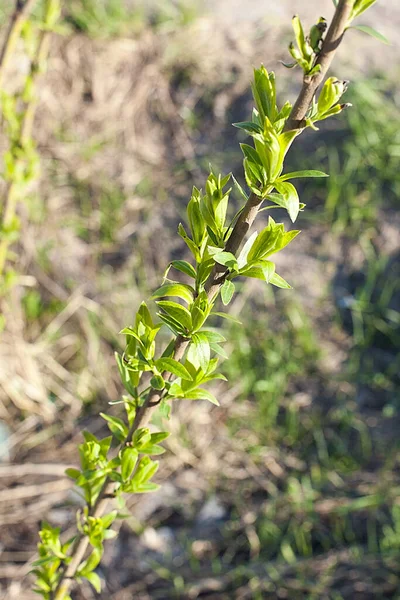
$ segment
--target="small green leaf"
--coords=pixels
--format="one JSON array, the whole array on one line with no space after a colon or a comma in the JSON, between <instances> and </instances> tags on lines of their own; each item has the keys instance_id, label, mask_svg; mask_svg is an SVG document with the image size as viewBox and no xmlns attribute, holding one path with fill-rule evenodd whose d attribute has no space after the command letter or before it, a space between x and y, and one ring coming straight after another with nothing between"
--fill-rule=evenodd
<instances>
[{"instance_id":1,"label":"small green leaf","mask_svg":"<svg viewBox=\"0 0 400 600\"><path fill-rule=\"evenodd\" d=\"M212 350L217 354L224 358L224 359L228 359L228 356L225 350L217 343L215 343L211 342L210 345L211 350Z\"/></svg>"},{"instance_id":2,"label":"small green leaf","mask_svg":"<svg viewBox=\"0 0 400 600\"><path fill-rule=\"evenodd\" d=\"M244 199L247 203L248 197L248 196L234 176L232 174L232 179L236 188L239 192L239 193Z\"/></svg>"},{"instance_id":3,"label":"small green leaf","mask_svg":"<svg viewBox=\"0 0 400 600\"><path fill-rule=\"evenodd\" d=\"M201 333L206 336L209 342L212 343L221 343L226 342L226 338L218 332L216 331L205 331L205 330L201 332Z\"/></svg>"},{"instance_id":4,"label":"small green leaf","mask_svg":"<svg viewBox=\"0 0 400 600\"><path fill-rule=\"evenodd\" d=\"M138 452L135 448L127 447L122 450L121 457L121 473L123 481L129 480L135 468L138 458Z\"/></svg>"},{"instance_id":5,"label":"small green leaf","mask_svg":"<svg viewBox=\"0 0 400 600\"><path fill-rule=\"evenodd\" d=\"M232 253L223 251L215 254L213 257L215 261L216 262L232 270L233 268L233 270L237 269L237 259Z\"/></svg>"},{"instance_id":6,"label":"small green leaf","mask_svg":"<svg viewBox=\"0 0 400 600\"><path fill-rule=\"evenodd\" d=\"M198 361L199 365L206 374L210 360L210 345L207 336L201 332L193 335L192 338L192 344L189 351L194 354Z\"/></svg>"},{"instance_id":7,"label":"small green leaf","mask_svg":"<svg viewBox=\"0 0 400 600\"><path fill-rule=\"evenodd\" d=\"M178 297L184 300L189 304L193 302L193 296L194 290L188 285L176 283L169 283L163 285L154 292L151 299L154 299L171 296Z\"/></svg>"},{"instance_id":8,"label":"small green leaf","mask_svg":"<svg viewBox=\"0 0 400 600\"><path fill-rule=\"evenodd\" d=\"M165 449L162 446L149 444L140 449L141 453L149 455L160 455L164 453L165 453Z\"/></svg>"},{"instance_id":9,"label":"small green leaf","mask_svg":"<svg viewBox=\"0 0 400 600\"><path fill-rule=\"evenodd\" d=\"M165 382L162 376L160 375L154 375L150 380L150 386L157 390L163 390L165 387Z\"/></svg>"},{"instance_id":10,"label":"small green leaf","mask_svg":"<svg viewBox=\"0 0 400 600\"><path fill-rule=\"evenodd\" d=\"M237 324L242 325L242 323L237 318L232 315L228 313L216 312L212 312L211 314L225 319L233 322Z\"/></svg>"},{"instance_id":11,"label":"small green leaf","mask_svg":"<svg viewBox=\"0 0 400 600\"><path fill-rule=\"evenodd\" d=\"M361 25L354 25L356 26L352 26L348 29L356 29L365 33L371 36L387 45L391 45L391 42L382 34L373 28L369 26Z\"/></svg>"},{"instance_id":12,"label":"small green leaf","mask_svg":"<svg viewBox=\"0 0 400 600\"><path fill-rule=\"evenodd\" d=\"M101 412L100 415L104 420L106 420L111 431L120 441L126 438L128 433L128 429L126 425L122 420L118 418Z\"/></svg>"},{"instance_id":13,"label":"small green leaf","mask_svg":"<svg viewBox=\"0 0 400 600\"><path fill-rule=\"evenodd\" d=\"M292 286L289 284L281 277L276 273L274 273L274 274L270 279L270 283L276 286L277 287L284 289L292 289Z\"/></svg>"},{"instance_id":14,"label":"small green leaf","mask_svg":"<svg viewBox=\"0 0 400 600\"><path fill-rule=\"evenodd\" d=\"M101 591L101 580L98 574L92 571L93 572L87 573L83 576L89 581L96 591L98 593L102 592Z\"/></svg>"},{"instance_id":15,"label":"small green leaf","mask_svg":"<svg viewBox=\"0 0 400 600\"><path fill-rule=\"evenodd\" d=\"M213 404L219 407L219 403L216 397L210 392L201 388L198 388L185 393L185 399L198 400L204 399L209 401Z\"/></svg>"},{"instance_id":16,"label":"small green leaf","mask_svg":"<svg viewBox=\"0 0 400 600\"><path fill-rule=\"evenodd\" d=\"M284 207L287 211L292 221L294 223L298 215L300 209L299 204L299 199L297 191L295 187L291 184L287 182L280 182L276 181L274 184L277 190L283 197L283 199L280 205Z\"/></svg>"},{"instance_id":17,"label":"small green leaf","mask_svg":"<svg viewBox=\"0 0 400 600\"><path fill-rule=\"evenodd\" d=\"M157 432L151 434L151 443L153 444L157 444L165 440L166 439L170 436L170 433L168 432Z\"/></svg>"},{"instance_id":18,"label":"small green leaf","mask_svg":"<svg viewBox=\"0 0 400 600\"><path fill-rule=\"evenodd\" d=\"M232 298L235 290L235 286L233 282L228 280L225 280L223 286L222 284L221 293L221 297L222 301L225 306L228 305Z\"/></svg>"},{"instance_id":19,"label":"small green leaf","mask_svg":"<svg viewBox=\"0 0 400 600\"><path fill-rule=\"evenodd\" d=\"M263 130L263 128L259 125L253 122L239 122L237 123L233 123L233 126L240 129L244 130L247 133L251 135L256 134L262 134Z\"/></svg>"},{"instance_id":20,"label":"small green leaf","mask_svg":"<svg viewBox=\"0 0 400 600\"><path fill-rule=\"evenodd\" d=\"M186 308L179 304L172 301L162 301L157 302L158 306L169 316L183 326L185 329L190 330L192 326L192 322L190 312Z\"/></svg>"},{"instance_id":21,"label":"small green leaf","mask_svg":"<svg viewBox=\"0 0 400 600\"><path fill-rule=\"evenodd\" d=\"M185 380L192 380L192 377L184 366L173 358L160 358L154 363L159 371L167 371Z\"/></svg>"},{"instance_id":22,"label":"small green leaf","mask_svg":"<svg viewBox=\"0 0 400 600\"><path fill-rule=\"evenodd\" d=\"M81 473L78 469L74 468L68 468L65 470L65 474L69 477L75 481L80 477Z\"/></svg>"},{"instance_id":23,"label":"small green leaf","mask_svg":"<svg viewBox=\"0 0 400 600\"><path fill-rule=\"evenodd\" d=\"M183 327L179 322L172 318L170 316L163 313L157 313L157 315L168 327L172 332L176 335L182 334L183 335L186 333L184 328Z\"/></svg>"},{"instance_id":24,"label":"small green leaf","mask_svg":"<svg viewBox=\"0 0 400 600\"><path fill-rule=\"evenodd\" d=\"M175 260L173 261L169 264L177 270L187 275L192 278L196 279L196 271L192 265L186 261L180 260Z\"/></svg>"},{"instance_id":25,"label":"small green leaf","mask_svg":"<svg viewBox=\"0 0 400 600\"><path fill-rule=\"evenodd\" d=\"M298 171L284 174L279 177L277 181L279 182L284 181L291 179L298 178L312 178L329 177L329 175L321 171L315 170L301 170L303 171Z\"/></svg>"}]
</instances>

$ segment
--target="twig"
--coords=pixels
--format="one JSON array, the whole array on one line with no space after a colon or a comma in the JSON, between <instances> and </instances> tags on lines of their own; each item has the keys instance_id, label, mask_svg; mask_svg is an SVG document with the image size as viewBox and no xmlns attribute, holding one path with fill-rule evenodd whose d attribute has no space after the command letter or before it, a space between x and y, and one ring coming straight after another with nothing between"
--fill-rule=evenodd
<instances>
[{"instance_id":1,"label":"twig","mask_svg":"<svg viewBox=\"0 0 400 600\"><path fill-rule=\"evenodd\" d=\"M14 27L10 27L9 36L6 40L3 48L0 60L0 87L4 71L4 69L7 64L13 48L15 44L15 36L20 33L21 29L33 6L36 0L27 0L21 9L18 12L19 1L13 17ZM7 186L5 193L1 226L2 230L6 230L12 225L15 215L18 198L17 187L14 181L10 181ZM34 118L38 102L36 94L33 93L31 99L25 103L20 132L20 143L22 147L28 142L31 136ZM35 59L31 62L30 74L34 86L40 73L40 68L47 56L49 48L50 32L46 30L41 32ZM0 243L0 279L2 277L7 256L8 248L10 243L8 237L4 236Z\"/></svg>"},{"instance_id":2,"label":"twig","mask_svg":"<svg viewBox=\"0 0 400 600\"><path fill-rule=\"evenodd\" d=\"M14 51L17 42L19 38L24 24L28 18L30 13L32 10L34 5L37 0L27 0L24 2L21 0L17 0L13 15L12 15L2 48L0 54L0 89L2 85L5 72L10 58Z\"/></svg>"},{"instance_id":3,"label":"twig","mask_svg":"<svg viewBox=\"0 0 400 600\"><path fill-rule=\"evenodd\" d=\"M303 87L293 108L287 129L300 129L317 88L325 76L340 43L347 25L353 0L339 0L332 22L322 46L318 60L321 69L317 77L309 78L304 78ZM257 195L251 194L233 229L225 248L227 252L236 253L243 241L259 211L262 201ZM64 569L57 588L51 600L63 600L68 594L79 566L84 557L89 544L88 538L80 533L76 539L71 551L72 560ZM138 410L125 442L123 446L129 443L135 431L146 424L150 419L157 405L162 400L162 392L152 388L144 403ZM90 512L91 516L99 517L104 514L109 498L114 495L115 483L107 479L106 480L95 504ZM217 264L208 282L207 293L209 300L214 299L226 277L226 268ZM186 337L178 336L175 344L174 357L177 361L181 360L190 342Z\"/></svg>"}]
</instances>

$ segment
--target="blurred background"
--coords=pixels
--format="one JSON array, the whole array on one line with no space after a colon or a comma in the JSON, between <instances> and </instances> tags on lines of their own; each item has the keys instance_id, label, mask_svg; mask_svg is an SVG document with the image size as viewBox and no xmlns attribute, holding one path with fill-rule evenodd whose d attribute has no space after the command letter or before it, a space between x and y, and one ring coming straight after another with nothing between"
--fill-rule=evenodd
<instances>
[{"instance_id":1,"label":"blurred background","mask_svg":"<svg viewBox=\"0 0 400 600\"><path fill-rule=\"evenodd\" d=\"M174 404L171 419L163 425L171 432L156 480L163 485L158 493L128 498L129 517L120 526L119 536L106 544L105 555L98 572L104 583L101 598L116 600L218 599L361 600L400 597L400 474L399 433L400 244L400 120L399 45L400 5L393 0L380 0L359 22L376 28L392 41L390 47L355 30L349 31L330 73L351 81L345 100L354 106L296 141L288 160L287 171L314 168L330 173L329 179L299 181L300 199L308 205L296 224L303 232L278 258L279 273L293 285L293 291L276 290L254 279L242 284L229 311L243 323L224 325L228 358L221 367L229 380L213 387L221 408L203 402ZM53 36L47 74L40 83L40 98L34 132L41 160L41 173L20 209L22 237L14 249L20 281L0 302L5 321L0 339L0 599L33 598L28 573L35 554L38 527L43 517L71 536L78 501L63 470L77 463L82 428L104 436L107 430L98 413L123 392L113 355L124 344L118 330L131 322L141 300L158 286L167 262L186 252L176 232L193 185L203 186L210 165L243 181L239 143L246 138L230 123L248 119L252 106L250 87L253 65L276 71L280 102L295 98L301 83L300 72L286 70L279 61L288 59L292 15L297 12L309 27L322 15L329 20L334 10L331 1L261 0L171 1L69 0L63 4L63 34ZM0 25L3 33L14 2L0 0ZM98 598L88 583L72 594L74 600ZM22 53L14 59L15 78L25 67ZM289 226L283 210L275 215Z\"/></svg>"}]
</instances>

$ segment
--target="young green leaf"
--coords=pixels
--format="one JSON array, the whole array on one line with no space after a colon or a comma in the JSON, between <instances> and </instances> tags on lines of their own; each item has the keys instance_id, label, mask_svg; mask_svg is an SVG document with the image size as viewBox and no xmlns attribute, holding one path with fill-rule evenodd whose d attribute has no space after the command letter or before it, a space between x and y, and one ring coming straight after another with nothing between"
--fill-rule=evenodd
<instances>
[{"instance_id":1,"label":"young green leaf","mask_svg":"<svg viewBox=\"0 0 400 600\"><path fill-rule=\"evenodd\" d=\"M221 298L224 305L227 306L230 302L233 296L235 290L235 286L233 282L226 279L223 284L221 290Z\"/></svg>"},{"instance_id":2,"label":"young green leaf","mask_svg":"<svg viewBox=\"0 0 400 600\"><path fill-rule=\"evenodd\" d=\"M233 322L237 324L242 325L242 323L237 318L232 315L228 313L216 312L212 312L211 315L213 315L218 316L222 318Z\"/></svg>"},{"instance_id":3,"label":"young green leaf","mask_svg":"<svg viewBox=\"0 0 400 600\"><path fill-rule=\"evenodd\" d=\"M391 42L382 34L373 28L369 26L361 25L355 25L348 28L351 29L355 29L363 32L373 37L383 43L387 45L391 45Z\"/></svg>"},{"instance_id":4,"label":"young green leaf","mask_svg":"<svg viewBox=\"0 0 400 600\"><path fill-rule=\"evenodd\" d=\"M237 270L238 267L236 258L232 253L223 251L213 255L214 261L226 267L231 270Z\"/></svg>"},{"instance_id":5,"label":"young green leaf","mask_svg":"<svg viewBox=\"0 0 400 600\"><path fill-rule=\"evenodd\" d=\"M274 273L274 274L270 279L270 283L276 286L277 287L284 289L291 289L291 286L281 277L276 273Z\"/></svg>"},{"instance_id":6,"label":"young green leaf","mask_svg":"<svg viewBox=\"0 0 400 600\"><path fill-rule=\"evenodd\" d=\"M101 580L99 576L96 572L92 571L81 575L88 580L91 584L97 593L101 593Z\"/></svg>"},{"instance_id":7,"label":"young green leaf","mask_svg":"<svg viewBox=\"0 0 400 600\"><path fill-rule=\"evenodd\" d=\"M172 358L160 358L154 363L159 371L166 371L171 373L182 379L191 381L193 379L185 367L179 362Z\"/></svg>"},{"instance_id":8,"label":"young green leaf","mask_svg":"<svg viewBox=\"0 0 400 600\"><path fill-rule=\"evenodd\" d=\"M321 171L315 170L302 170L304 171L291 172L280 176L277 181L280 182L296 178L312 178L329 177L329 175Z\"/></svg>"},{"instance_id":9,"label":"young green leaf","mask_svg":"<svg viewBox=\"0 0 400 600\"><path fill-rule=\"evenodd\" d=\"M219 403L217 399L212 393L207 390L200 388L198 388L185 393L185 399L198 400L205 399L218 406L219 406Z\"/></svg>"},{"instance_id":10,"label":"young green leaf","mask_svg":"<svg viewBox=\"0 0 400 600\"><path fill-rule=\"evenodd\" d=\"M204 372L206 372L210 361L210 345L207 336L200 332L192 335L192 344L189 350L190 354L195 358L200 366Z\"/></svg>"},{"instance_id":11,"label":"young green leaf","mask_svg":"<svg viewBox=\"0 0 400 600\"><path fill-rule=\"evenodd\" d=\"M263 132L263 128L259 125L253 122L240 122L236 123L233 123L234 128L235 127L243 130L250 135L257 134L259 134Z\"/></svg>"},{"instance_id":12,"label":"young green leaf","mask_svg":"<svg viewBox=\"0 0 400 600\"><path fill-rule=\"evenodd\" d=\"M121 457L121 472L122 480L125 481L129 480L135 468L138 458L138 452L135 448L127 447L122 450Z\"/></svg>"},{"instance_id":13,"label":"young green leaf","mask_svg":"<svg viewBox=\"0 0 400 600\"><path fill-rule=\"evenodd\" d=\"M126 424L120 419L116 417L100 412L100 416L107 421L110 431L120 440L124 440L128 433L128 429Z\"/></svg>"},{"instance_id":14,"label":"young green leaf","mask_svg":"<svg viewBox=\"0 0 400 600\"><path fill-rule=\"evenodd\" d=\"M287 211L293 223L296 219L300 210L298 193L295 187L291 184L287 182L276 181L274 184L278 192L282 195L283 199L280 205L284 207Z\"/></svg>"},{"instance_id":15,"label":"young green leaf","mask_svg":"<svg viewBox=\"0 0 400 600\"><path fill-rule=\"evenodd\" d=\"M187 275L192 278L196 279L196 271L192 265L186 261L182 260L175 260L173 261L169 264L177 270Z\"/></svg>"},{"instance_id":16,"label":"young green leaf","mask_svg":"<svg viewBox=\"0 0 400 600\"><path fill-rule=\"evenodd\" d=\"M154 299L171 296L178 297L184 300L189 304L193 302L194 296L193 297L194 292L193 288L189 285L177 283L167 283L162 286L155 291L152 296L152 299Z\"/></svg>"},{"instance_id":17,"label":"young green leaf","mask_svg":"<svg viewBox=\"0 0 400 600\"><path fill-rule=\"evenodd\" d=\"M191 316L189 311L181 305L172 301L165 301L157 301L157 304L167 315L173 319L187 330L189 331L192 326Z\"/></svg>"}]
</instances>

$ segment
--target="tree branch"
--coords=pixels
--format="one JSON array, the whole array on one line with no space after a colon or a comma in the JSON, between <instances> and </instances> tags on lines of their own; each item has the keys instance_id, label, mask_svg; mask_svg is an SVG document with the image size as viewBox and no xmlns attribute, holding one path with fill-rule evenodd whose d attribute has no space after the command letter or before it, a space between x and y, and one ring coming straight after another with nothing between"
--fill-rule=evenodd
<instances>
[{"instance_id":1,"label":"tree branch","mask_svg":"<svg viewBox=\"0 0 400 600\"><path fill-rule=\"evenodd\" d=\"M317 76L304 78L303 86L288 121L287 130L300 128L308 110L315 92L325 76L343 36L354 0L339 0L333 19L320 52L317 63L321 65L321 70ZM262 202L260 198L252 193L245 205L226 244L225 251L236 254L256 217ZM72 560L63 572L53 600L64 600L70 589L79 565L84 557L89 543L87 538L79 533L71 552ZM162 398L162 392L152 388L143 405L138 408L135 418L124 445L128 444L137 429L148 423L157 405ZM91 512L92 516L98 517L104 514L109 498L114 495L115 484L107 479ZM207 286L208 300L213 300L218 292L226 277L226 267L216 264ZM191 340L178 335L175 343L174 358L178 361L182 359Z\"/></svg>"},{"instance_id":2,"label":"tree branch","mask_svg":"<svg viewBox=\"0 0 400 600\"><path fill-rule=\"evenodd\" d=\"M4 76L10 57L13 53L21 32L23 26L33 8L33 7L37 0L27 0L24 2L17 0L13 14L10 21L9 25L2 48L0 52L0 88L2 85Z\"/></svg>"},{"instance_id":3,"label":"tree branch","mask_svg":"<svg viewBox=\"0 0 400 600\"><path fill-rule=\"evenodd\" d=\"M2 209L1 224L1 229L6 230L11 226L15 217L19 196L17 192L17 186L15 181L8 181L5 190ZM35 90L33 95L25 104L19 134L19 142L22 148L30 140L38 101ZM50 35L50 31L41 31L35 58L31 63L30 72L34 87L36 86L41 66L46 59L49 49ZM20 31L35 1L27 0L18 13L18 2L14 17L16 25L10 29L10 36L7 40L14 39L15 35ZM10 242L6 235L0 242L0 280L3 274L7 258L8 249ZM6 40L1 54L0 63L0 86L4 70L11 52L11 48L15 41L10 46L10 42Z\"/></svg>"}]
</instances>

